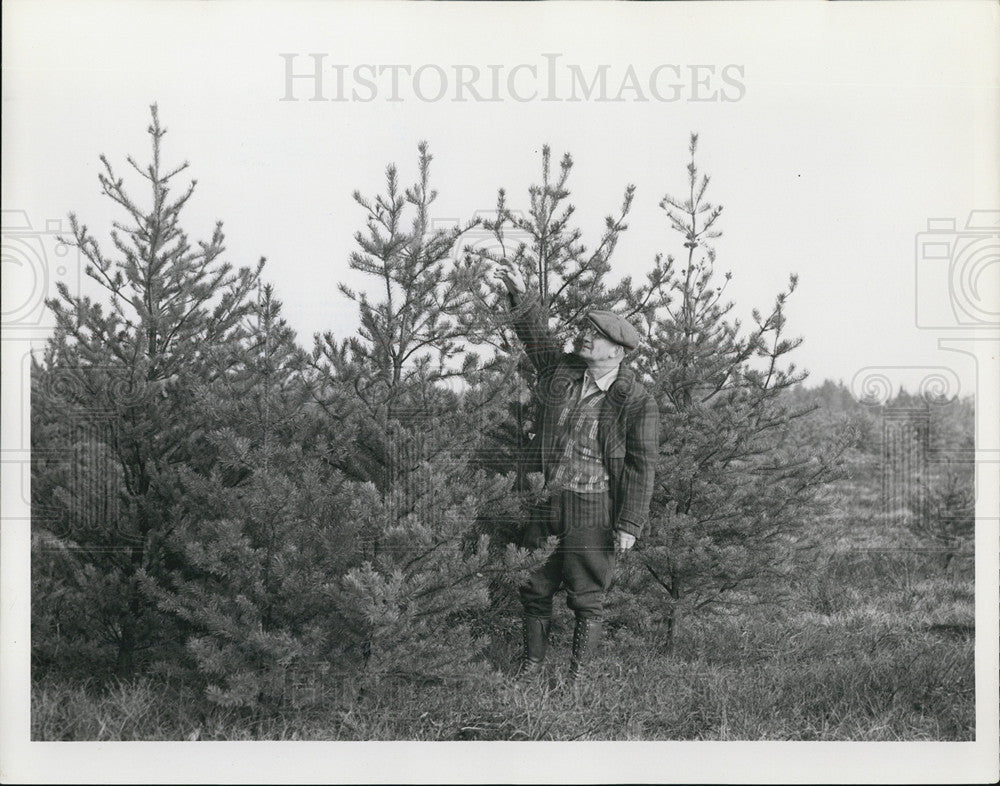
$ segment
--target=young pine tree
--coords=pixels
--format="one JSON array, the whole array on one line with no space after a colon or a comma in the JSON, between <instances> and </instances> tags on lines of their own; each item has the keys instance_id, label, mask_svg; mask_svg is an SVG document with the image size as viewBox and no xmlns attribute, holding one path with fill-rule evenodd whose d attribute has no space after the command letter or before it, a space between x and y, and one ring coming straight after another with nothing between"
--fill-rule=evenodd
<instances>
[{"instance_id":1,"label":"young pine tree","mask_svg":"<svg viewBox=\"0 0 1000 786\"><path fill-rule=\"evenodd\" d=\"M172 574L169 588L156 593L161 608L185 620L191 632L186 645L212 701L270 711L303 698L302 684L331 688L353 668L336 633L346 624L333 600L338 579L360 563L360 523L375 500L370 488L348 480L322 460L314 447L318 423L302 378L301 355L270 286L264 286L244 341L233 346L229 374L195 390L196 402L213 424L205 435L218 457L209 475L188 469L182 476L184 496L172 510L185 568Z\"/></svg>"},{"instance_id":2,"label":"young pine tree","mask_svg":"<svg viewBox=\"0 0 1000 786\"><path fill-rule=\"evenodd\" d=\"M828 477L843 445L810 447L795 438L792 423L810 413L811 407L796 407L785 393L806 377L787 358L802 341L786 337L785 303L797 284L795 275L767 313L753 310L753 325L747 330L730 314L734 304L724 301L728 272L721 280L716 276L713 242L722 208L705 200L710 178L700 175L694 161L698 136L691 136L687 194L683 198L665 197L661 204L672 229L682 235L685 252L679 260L657 258L657 269L666 273L657 286L666 305L638 359L660 404L662 437L650 529L624 570L617 604L626 616L637 617L671 643L681 613L742 603L774 601L804 512L816 501L816 492Z\"/></svg>"},{"instance_id":3,"label":"young pine tree","mask_svg":"<svg viewBox=\"0 0 1000 786\"><path fill-rule=\"evenodd\" d=\"M395 166L386 168L386 192L369 200L356 193L354 198L367 214L366 230L355 235L360 250L351 255L351 267L371 277L380 300L342 286L345 295L359 304L361 324L357 335L340 342L331 333L315 338L313 396L328 418L327 460L347 477L370 488L371 500L359 518L363 561L339 579L335 601L346 622L341 634L356 645L365 677L376 679L390 675L438 679L476 673L486 642L473 633L473 623L487 607L490 576L527 568L528 558L513 551L491 556L484 518L509 516L508 478L488 476L472 466L482 433L496 417L498 394L508 384L502 374L479 368L476 356L465 353L458 341L465 333L453 314L461 310L466 294L449 271L451 249L460 231L432 227L430 208L436 195L429 185L431 156L421 143L417 183L401 190Z\"/></svg>"},{"instance_id":4,"label":"young pine tree","mask_svg":"<svg viewBox=\"0 0 1000 786\"><path fill-rule=\"evenodd\" d=\"M126 159L150 189L145 206L133 197L105 157L99 180L103 192L125 215L110 231L112 250L107 252L88 228L71 215L72 240L89 263L86 272L103 291L103 301L72 294L60 284L58 298L49 301L57 327L36 370L33 405L37 429L33 431L35 507L46 512L37 533L47 546L36 554L35 608L64 605L83 612L70 629L86 642L84 649L110 658L120 674L129 674L141 658L172 647L179 636L151 601L144 586L159 584L182 557L174 547L176 521L170 514L180 495L179 471L186 465L209 467L214 456L199 439L200 425L190 390L227 372L217 361L219 350L242 338L241 321L254 305L249 297L261 269L238 269L221 261L225 240L219 223L209 240L192 243L181 225L181 213L194 191L194 182L176 192L174 183L188 165L167 166L161 156L163 129L154 104L149 129L153 158L147 166ZM58 585L58 595L45 594Z\"/></svg>"},{"instance_id":5,"label":"young pine tree","mask_svg":"<svg viewBox=\"0 0 1000 786\"><path fill-rule=\"evenodd\" d=\"M504 189L498 192L496 216L481 221L482 228L493 237L479 246L467 246L463 277L473 292L477 282L484 280L490 267L508 261L519 269L531 292L538 295L554 336L567 341L578 330L586 313L593 309L613 309L629 318L652 319L659 304L659 288L665 271L659 263L649 274L647 282L636 287L627 275L614 285L608 281L613 255L620 238L628 227L626 222L634 197L634 185L626 186L618 216L607 215L599 242L590 250L582 243L583 231L574 225L575 208L570 202L568 182L574 164L569 154L562 156L557 173L553 173L550 147L542 146L541 182L530 186L526 211L510 209ZM519 467L518 459L524 455L535 414L528 392L535 383L534 372L509 326L507 313L481 294L470 302L462 317L471 341L491 345L503 355L518 358L519 384L516 398L509 399L507 417L489 436L490 467L503 472ZM517 489L526 490L530 483L522 471L518 472Z\"/></svg>"}]
</instances>

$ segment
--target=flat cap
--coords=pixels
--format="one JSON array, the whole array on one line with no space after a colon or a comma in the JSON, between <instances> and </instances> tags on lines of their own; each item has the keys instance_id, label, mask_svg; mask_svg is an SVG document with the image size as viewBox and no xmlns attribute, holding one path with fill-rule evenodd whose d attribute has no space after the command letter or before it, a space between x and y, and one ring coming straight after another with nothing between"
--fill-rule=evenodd
<instances>
[{"instance_id":1,"label":"flat cap","mask_svg":"<svg viewBox=\"0 0 1000 786\"><path fill-rule=\"evenodd\" d=\"M641 341L641 337L638 331L625 319L614 312L601 310L595 310L588 313L587 317L594 326L609 340L624 347L629 350L635 349Z\"/></svg>"}]
</instances>

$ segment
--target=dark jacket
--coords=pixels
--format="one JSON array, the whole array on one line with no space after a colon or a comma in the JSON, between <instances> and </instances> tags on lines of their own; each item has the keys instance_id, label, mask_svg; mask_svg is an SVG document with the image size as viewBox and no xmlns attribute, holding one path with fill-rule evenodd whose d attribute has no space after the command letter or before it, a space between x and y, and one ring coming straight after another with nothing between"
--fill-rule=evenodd
<instances>
[{"instance_id":1,"label":"dark jacket","mask_svg":"<svg viewBox=\"0 0 1000 786\"><path fill-rule=\"evenodd\" d=\"M635 372L623 364L615 381L605 394L598 427L598 437L610 481L613 527L639 537L648 519L658 448L658 409L655 401L636 378ZM577 355L565 352L548 329L537 295L511 296L513 326L538 374L535 394L539 407L534 436L529 446L528 469L545 473L548 464L561 458L556 454L557 422L562 408L567 405L575 387L582 379L587 367L585 361Z\"/></svg>"}]
</instances>

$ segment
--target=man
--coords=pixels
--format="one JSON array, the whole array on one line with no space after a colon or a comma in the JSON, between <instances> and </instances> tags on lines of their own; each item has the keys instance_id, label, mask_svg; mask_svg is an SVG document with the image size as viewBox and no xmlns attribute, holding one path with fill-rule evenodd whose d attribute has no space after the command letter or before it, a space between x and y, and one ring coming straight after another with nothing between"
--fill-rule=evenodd
<instances>
[{"instance_id":1,"label":"man","mask_svg":"<svg viewBox=\"0 0 1000 786\"><path fill-rule=\"evenodd\" d=\"M642 338L632 325L611 311L591 311L575 340L573 353L564 353L548 329L537 295L528 295L522 275L508 262L493 273L508 295L513 326L537 372L538 415L529 452L529 469L544 473L546 500L532 511L523 545L535 549L551 535L558 536L558 547L549 560L531 576L520 592L524 613L524 650L518 674L523 678L538 672L545 657L554 594L565 585L568 605L576 614L569 679L577 680L600 642L604 594L610 585L616 556L632 548L648 517L658 445L658 413L656 403L637 380L634 372L622 363L627 351L636 348Z\"/></svg>"}]
</instances>

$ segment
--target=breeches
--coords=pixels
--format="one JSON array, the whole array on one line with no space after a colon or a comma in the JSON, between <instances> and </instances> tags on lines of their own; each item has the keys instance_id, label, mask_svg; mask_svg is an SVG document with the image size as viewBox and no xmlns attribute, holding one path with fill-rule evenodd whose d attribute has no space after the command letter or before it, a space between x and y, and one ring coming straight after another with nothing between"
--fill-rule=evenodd
<instances>
[{"instance_id":1,"label":"breeches","mask_svg":"<svg viewBox=\"0 0 1000 786\"><path fill-rule=\"evenodd\" d=\"M600 618L603 608L603 597L610 584L615 562L614 541L611 525L611 502L608 493L582 494L564 490L532 510L523 545L528 548L539 547L549 535L558 535L559 545L547 562L533 573L519 592L526 614L544 618L551 617L554 594L564 586L567 592L567 605L581 618Z\"/></svg>"}]
</instances>

